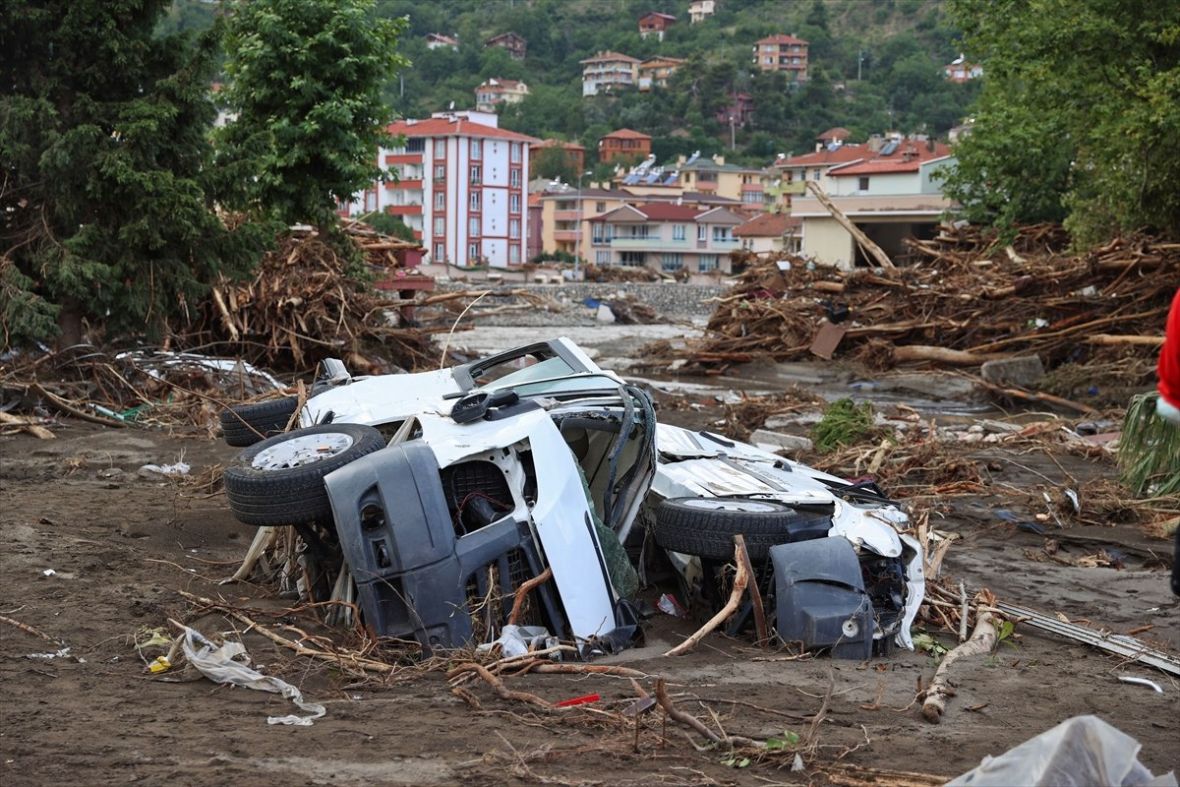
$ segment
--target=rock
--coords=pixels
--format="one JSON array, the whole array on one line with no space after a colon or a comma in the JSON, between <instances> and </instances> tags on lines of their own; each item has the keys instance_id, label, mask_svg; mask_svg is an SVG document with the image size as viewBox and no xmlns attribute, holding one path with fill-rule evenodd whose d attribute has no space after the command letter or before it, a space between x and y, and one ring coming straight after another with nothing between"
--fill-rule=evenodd
<instances>
[{"instance_id":1,"label":"rock","mask_svg":"<svg viewBox=\"0 0 1180 787\"><path fill-rule=\"evenodd\" d=\"M981 367L981 375L986 381L995 385L1031 388L1041 381L1045 375L1045 371L1041 359L1035 356L1021 356L985 362Z\"/></svg>"},{"instance_id":2,"label":"rock","mask_svg":"<svg viewBox=\"0 0 1180 787\"><path fill-rule=\"evenodd\" d=\"M610 307L604 304L600 304L596 314L596 321L601 324L610 324L615 323L616 319L614 314Z\"/></svg>"},{"instance_id":3,"label":"rock","mask_svg":"<svg viewBox=\"0 0 1180 787\"><path fill-rule=\"evenodd\" d=\"M807 437L769 431L765 429L757 429L750 435L750 442L761 448L775 452L799 453L810 452L813 448L813 442Z\"/></svg>"}]
</instances>

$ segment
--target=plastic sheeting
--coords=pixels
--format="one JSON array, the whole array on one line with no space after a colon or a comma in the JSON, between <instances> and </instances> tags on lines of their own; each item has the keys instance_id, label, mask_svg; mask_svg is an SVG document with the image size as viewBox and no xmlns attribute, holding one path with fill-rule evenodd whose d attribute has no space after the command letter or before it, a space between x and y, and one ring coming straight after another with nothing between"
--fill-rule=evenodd
<instances>
[{"instance_id":1,"label":"plastic sheeting","mask_svg":"<svg viewBox=\"0 0 1180 787\"><path fill-rule=\"evenodd\" d=\"M314 720L325 715L326 709L321 705L305 701L299 689L276 677L263 675L245 664L234 660L238 656L246 654L245 647L239 642L226 642L217 648L199 632L186 626L181 646L190 663L207 678L217 683L234 685L256 690L280 694L291 701L308 716L291 715L267 718L267 723L273 725L311 726Z\"/></svg>"},{"instance_id":2,"label":"plastic sheeting","mask_svg":"<svg viewBox=\"0 0 1180 787\"><path fill-rule=\"evenodd\" d=\"M1072 718L997 757L985 757L979 766L948 783L947 787L1008 787L1012 785L1027 785L1031 787L1090 787L1094 785L1109 785L1113 787L1177 787L1177 780L1172 772L1156 777L1137 759L1141 746L1138 741L1095 716L1086 715Z\"/></svg>"}]
</instances>

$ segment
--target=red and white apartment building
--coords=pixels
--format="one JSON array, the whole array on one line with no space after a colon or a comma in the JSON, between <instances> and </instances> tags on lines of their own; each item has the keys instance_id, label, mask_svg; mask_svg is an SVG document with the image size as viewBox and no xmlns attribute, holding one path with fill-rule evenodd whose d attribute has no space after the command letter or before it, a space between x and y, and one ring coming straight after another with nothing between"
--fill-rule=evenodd
<instances>
[{"instance_id":1,"label":"red and white apartment building","mask_svg":"<svg viewBox=\"0 0 1180 787\"><path fill-rule=\"evenodd\" d=\"M400 147L379 150L379 166L396 174L398 179L377 183L363 194L364 212L379 210L401 217L426 249L429 261L464 266L482 264L498 267L517 266L526 260L525 244L529 236L527 180L530 146L541 140L500 128L495 114L470 111L439 112L424 120L405 119L391 124L388 131L403 140Z\"/></svg>"}]
</instances>

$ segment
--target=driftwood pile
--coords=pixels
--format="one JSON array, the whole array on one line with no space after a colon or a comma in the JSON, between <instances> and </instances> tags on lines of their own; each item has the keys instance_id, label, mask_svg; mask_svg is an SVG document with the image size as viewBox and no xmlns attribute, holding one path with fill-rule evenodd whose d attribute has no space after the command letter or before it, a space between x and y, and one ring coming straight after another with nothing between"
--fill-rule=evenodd
<instances>
[{"instance_id":1,"label":"driftwood pile","mask_svg":"<svg viewBox=\"0 0 1180 787\"><path fill-rule=\"evenodd\" d=\"M597 266L593 264L589 264L584 267L584 279L588 282L604 283L653 282L660 281L661 277L657 272L645 267L613 266Z\"/></svg>"},{"instance_id":2,"label":"driftwood pile","mask_svg":"<svg viewBox=\"0 0 1180 787\"><path fill-rule=\"evenodd\" d=\"M212 288L209 298L199 306L190 324L175 327L176 344L185 347L201 346L213 354L242 357L265 368L287 371L307 371L325 357L341 357L350 369L363 373L379 373L424 366L437 367L438 356L428 335L418 329L395 325L388 312L387 298L365 285L355 263L311 230L292 230L262 259L251 280L236 282L222 280ZM368 265L387 269L398 265L392 252L407 242L383 236L354 223L343 226L346 234L356 245Z\"/></svg>"},{"instance_id":3,"label":"driftwood pile","mask_svg":"<svg viewBox=\"0 0 1180 787\"><path fill-rule=\"evenodd\" d=\"M909 364L969 366L1004 357L1037 354L1047 368L1114 356L1154 357L1159 347L1168 306L1180 276L1180 243L1166 243L1140 236L1121 237L1081 255L1065 253L1066 238L1059 228L1043 225L1023 229L1014 243L1004 247L976 228L946 228L932 241L911 241L911 251L920 261L908 267L846 270L812 263L791 254L780 254L749 265L739 278L732 294L720 299L709 321L706 339L682 349L662 348L664 359L679 359L677 367L713 371L759 358L781 361L810 359L821 328L835 337L835 355L854 358L880 369Z\"/></svg>"}]
</instances>

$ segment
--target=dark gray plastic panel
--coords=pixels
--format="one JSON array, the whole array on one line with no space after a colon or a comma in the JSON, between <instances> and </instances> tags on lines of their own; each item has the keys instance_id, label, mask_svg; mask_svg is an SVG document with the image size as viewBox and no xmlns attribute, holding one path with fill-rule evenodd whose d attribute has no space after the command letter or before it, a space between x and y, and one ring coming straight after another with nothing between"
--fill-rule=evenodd
<instances>
[{"instance_id":1,"label":"dark gray plastic panel","mask_svg":"<svg viewBox=\"0 0 1180 787\"><path fill-rule=\"evenodd\" d=\"M786 642L802 642L806 648L829 648L835 658L870 659L872 651L875 620L873 606L864 589L859 562L852 544L843 537L830 537L770 547L769 552L775 576L777 629L780 639Z\"/></svg>"}]
</instances>

